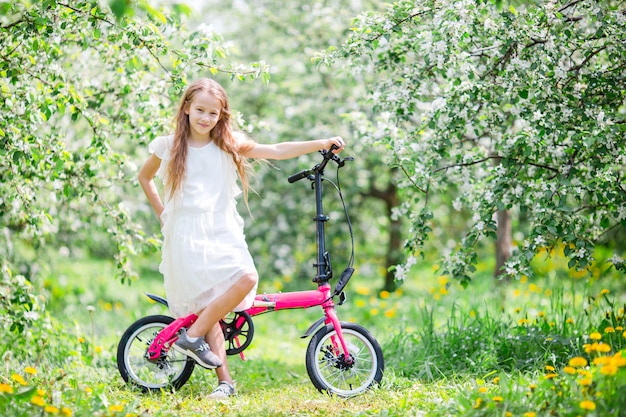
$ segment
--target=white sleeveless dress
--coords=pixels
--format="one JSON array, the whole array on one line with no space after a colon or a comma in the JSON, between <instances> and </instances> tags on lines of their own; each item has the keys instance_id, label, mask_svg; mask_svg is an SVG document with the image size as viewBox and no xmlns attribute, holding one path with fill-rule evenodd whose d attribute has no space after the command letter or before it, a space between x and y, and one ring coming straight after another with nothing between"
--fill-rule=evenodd
<instances>
[{"instance_id":1,"label":"white sleeveless dress","mask_svg":"<svg viewBox=\"0 0 626 417\"><path fill-rule=\"evenodd\" d=\"M163 236L162 259L159 269L164 277L164 286L171 313L177 317L199 312L224 293L241 277L249 273L258 274L248 249L243 230L244 223L236 209L236 198L241 192L237 184L238 175L232 156L220 149L212 142L200 148L189 147L186 171L181 194L164 201L165 208L161 217L163 222L162 232ZM162 160L157 176L165 181L174 135L155 139L149 146L149 150ZM256 286L235 310L242 310L251 307L256 292Z\"/></svg>"}]
</instances>

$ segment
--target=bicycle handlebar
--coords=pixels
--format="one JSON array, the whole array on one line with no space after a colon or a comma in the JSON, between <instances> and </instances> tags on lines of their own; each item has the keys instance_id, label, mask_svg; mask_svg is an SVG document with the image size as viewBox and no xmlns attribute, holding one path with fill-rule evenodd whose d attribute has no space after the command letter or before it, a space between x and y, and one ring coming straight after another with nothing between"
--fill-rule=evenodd
<instances>
[{"instance_id":1,"label":"bicycle handlebar","mask_svg":"<svg viewBox=\"0 0 626 417\"><path fill-rule=\"evenodd\" d=\"M293 183L314 174L314 173L323 171L327 163L331 160L337 163L339 167L343 167L345 165L345 161L353 160L353 158L348 157L343 159L336 154L331 151L335 150L340 148L333 144L329 150L321 150L320 152L323 157L323 161L311 169L301 171L288 177L288 182Z\"/></svg>"}]
</instances>

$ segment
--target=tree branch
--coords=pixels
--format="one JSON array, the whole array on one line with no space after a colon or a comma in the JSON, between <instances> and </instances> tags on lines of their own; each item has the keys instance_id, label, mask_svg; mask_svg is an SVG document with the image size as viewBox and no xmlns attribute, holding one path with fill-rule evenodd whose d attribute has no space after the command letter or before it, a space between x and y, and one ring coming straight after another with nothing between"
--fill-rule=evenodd
<instances>
[{"instance_id":1,"label":"tree branch","mask_svg":"<svg viewBox=\"0 0 626 417\"><path fill-rule=\"evenodd\" d=\"M422 188L415 183L403 165L399 164L398 165L403 172L407 178L413 185L416 189L425 194L428 194L428 191Z\"/></svg>"},{"instance_id":2,"label":"tree branch","mask_svg":"<svg viewBox=\"0 0 626 417\"><path fill-rule=\"evenodd\" d=\"M437 173L441 171L447 170L451 168L471 166L482 163L488 160L492 159L503 158L497 155L491 155L486 157L479 160L473 161L466 163L453 164L436 169L433 173Z\"/></svg>"},{"instance_id":3,"label":"tree branch","mask_svg":"<svg viewBox=\"0 0 626 417\"><path fill-rule=\"evenodd\" d=\"M9 29L20 24L24 22L24 20L25 19L21 18L20 19L11 23L6 26L0 26L0 29Z\"/></svg>"},{"instance_id":4,"label":"tree branch","mask_svg":"<svg viewBox=\"0 0 626 417\"><path fill-rule=\"evenodd\" d=\"M436 173L453 168L460 167L466 167L471 166L485 162L492 159L508 159L498 155L490 155L486 157L478 160L465 163L452 164L437 169L432 173ZM558 169L547 165L541 164L527 160L522 161L518 161L538 168L545 169L557 173L561 172Z\"/></svg>"},{"instance_id":5,"label":"tree branch","mask_svg":"<svg viewBox=\"0 0 626 417\"><path fill-rule=\"evenodd\" d=\"M559 9L558 10L559 14L560 13L569 8L572 7L578 3L582 2L584 0L575 0L567 4Z\"/></svg>"},{"instance_id":6,"label":"tree branch","mask_svg":"<svg viewBox=\"0 0 626 417\"><path fill-rule=\"evenodd\" d=\"M392 29L396 28L400 26L406 22L418 16L420 16L440 9L436 8L434 9L425 10L418 12L414 13L410 15L405 18L398 21L392 26ZM381 32L376 36L372 38L367 39L363 39L369 42L371 42L376 40L382 37L386 32Z\"/></svg>"},{"instance_id":7,"label":"tree branch","mask_svg":"<svg viewBox=\"0 0 626 417\"><path fill-rule=\"evenodd\" d=\"M607 45L603 45L603 46L597 49L590 54L578 65L571 67L568 71L578 72L583 67L596 55L607 48Z\"/></svg>"}]
</instances>

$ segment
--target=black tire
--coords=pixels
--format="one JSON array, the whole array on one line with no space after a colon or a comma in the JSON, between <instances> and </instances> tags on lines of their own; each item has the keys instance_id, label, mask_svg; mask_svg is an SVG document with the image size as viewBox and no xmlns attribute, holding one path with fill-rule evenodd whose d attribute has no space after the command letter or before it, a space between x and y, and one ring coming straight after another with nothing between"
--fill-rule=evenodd
<instances>
[{"instance_id":1,"label":"black tire","mask_svg":"<svg viewBox=\"0 0 626 417\"><path fill-rule=\"evenodd\" d=\"M189 380L196 362L173 349L162 350L162 356L156 361L149 361L146 356L147 350L158 332L175 320L171 317L160 315L154 315L142 318L133 323L124 333L119 343L117 353L117 363L118 369L124 381L138 387L144 392L159 391L163 389L179 389Z\"/></svg>"},{"instance_id":2,"label":"black tire","mask_svg":"<svg viewBox=\"0 0 626 417\"><path fill-rule=\"evenodd\" d=\"M382 380L384 368L384 361L382 351L376 339L363 327L355 323L341 322L341 327L343 335L351 355L354 360L351 364L345 363L343 353L337 355L337 350L333 348L333 340L337 333L332 325L327 325L316 332L309 343L306 354L306 366L308 374L313 384L318 390L342 397L350 397L361 394Z\"/></svg>"},{"instance_id":3,"label":"black tire","mask_svg":"<svg viewBox=\"0 0 626 417\"><path fill-rule=\"evenodd\" d=\"M226 354L230 356L243 352L251 343L254 333L254 327L251 316L245 311L231 313L219 322L224 335L225 341Z\"/></svg>"}]
</instances>

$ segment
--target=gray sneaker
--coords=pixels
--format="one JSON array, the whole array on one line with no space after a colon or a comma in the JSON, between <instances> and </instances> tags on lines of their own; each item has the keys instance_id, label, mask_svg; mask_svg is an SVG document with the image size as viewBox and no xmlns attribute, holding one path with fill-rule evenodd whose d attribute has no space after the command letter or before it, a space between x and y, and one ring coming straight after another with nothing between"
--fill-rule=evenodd
<instances>
[{"instance_id":1,"label":"gray sneaker","mask_svg":"<svg viewBox=\"0 0 626 417\"><path fill-rule=\"evenodd\" d=\"M186 329L182 329L177 341L174 343L173 348L181 353L186 355L192 358L201 366L208 369L214 369L222 366L222 360L214 353L210 349L203 337L198 337L192 338L187 335Z\"/></svg>"},{"instance_id":2,"label":"gray sneaker","mask_svg":"<svg viewBox=\"0 0 626 417\"><path fill-rule=\"evenodd\" d=\"M225 381L221 381L219 384L212 392L208 397L216 399L226 398L235 395L235 389L233 385Z\"/></svg>"}]
</instances>

